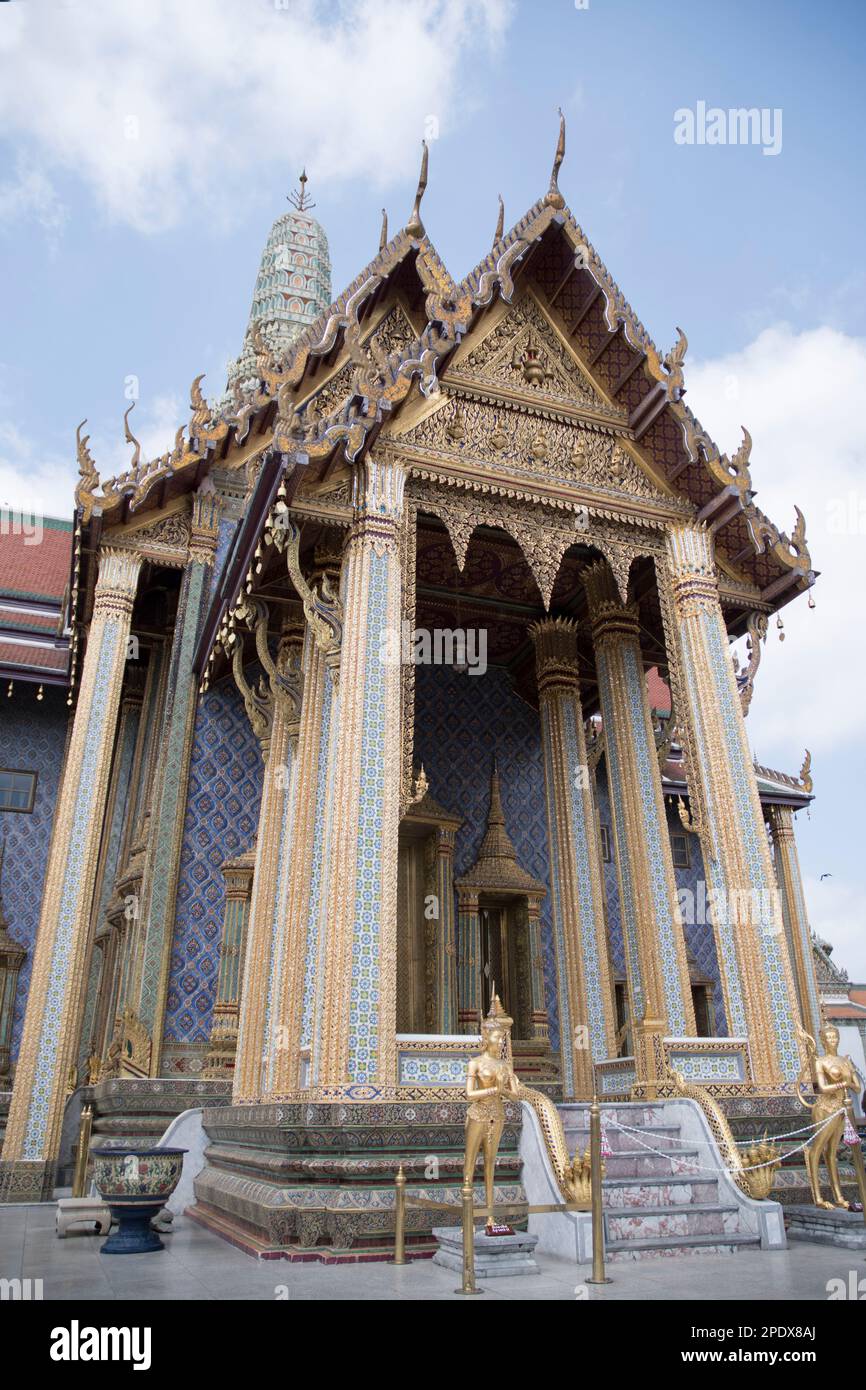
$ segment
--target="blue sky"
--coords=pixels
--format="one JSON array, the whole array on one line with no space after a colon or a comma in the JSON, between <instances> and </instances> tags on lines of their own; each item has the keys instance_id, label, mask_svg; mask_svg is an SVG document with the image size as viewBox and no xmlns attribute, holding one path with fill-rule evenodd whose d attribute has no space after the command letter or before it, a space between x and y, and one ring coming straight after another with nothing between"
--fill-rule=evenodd
<instances>
[{"instance_id":1,"label":"blue sky","mask_svg":"<svg viewBox=\"0 0 866 1390\"><path fill-rule=\"evenodd\" d=\"M0 8L0 244L5 272L0 360L0 502L69 514L74 476L74 428L87 415L97 461L106 475L127 466L121 428L127 378L137 377L141 396L131 421L150 453L166 448L187 412L188 384L202 370L211 394L223 387L225 361L240 348L261 247L303 163L330 243L335 294L375 254L383 203L396 229L411 209L422 133L436 125L423 218L452 272L463 275L489 248L501 191L509 225L547 188L560 104L568 121L567 155L560 182L570 207L656 341L666 348L680 325L688 333L687 399L724 449L736 448L741 423L753 432L752 471L763 509L789 530L796 501L805 512L819 581L814 613L801 601L785 611L785 643L772 629L748 725L760 760L795 772L810 745L819 801L797 825L813 921L854 975L866 979L865 876L858 811L864 768L862 601L866 526L866 451L858 412L866 373L866 282L862 265L865 6L859 3L636 3L632 0L521 0L399 0L340 5L300 0L11 1ZM677 145L673 113L698 104L782 110L782 147L775 157L754 146ZM841 498L854 521L839 533L827 521Z\"/></svg>"}]
</instances>

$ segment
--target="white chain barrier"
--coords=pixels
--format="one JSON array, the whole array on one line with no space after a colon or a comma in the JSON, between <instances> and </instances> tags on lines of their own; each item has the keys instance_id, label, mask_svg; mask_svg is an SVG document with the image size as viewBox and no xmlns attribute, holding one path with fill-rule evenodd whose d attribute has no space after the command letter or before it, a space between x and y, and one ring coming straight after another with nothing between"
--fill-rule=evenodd
<instances>
[{"instance_id":1,"label":"white chain barrier","mask_svg":"<svg viewBox=\"0 0 866 1390\"><path fill-rule=\"evenodd\" d=\"M676 1153L662 1151L644 1143L639 1139L634 1139L642 1148L656 1156L669 1159L679 1157ZM808 1126L817 1134L841 1114L845 1113L844 1107L834 1112L818 1125ZM779 1161L777 1156L766 1162L749 1165L743 1165L740 1171L745 1172L772 1166ZM629 1131L633 1134L640 1133L632 1127L620 1125L617 1121L608 1119L605 1124L625 1132ZM788 1150L784 1156L786 1159L804 1150L811 1140L807 1139L804 1143ZM719 1167L693 1163L693 1168L698 1171L718 1173ZM723 1166L724 1170L733 1175L734 1171ZM611 1152L610 1157L617 1157L616 1152ZM675 1176L688 1176L688 1174L678 1174ZM703 1145L706 1141L695 1141Z\"/></svg>"},{"instance_id":2,"label":"white chain barrier","mask_svg":"<svg viewBox=\"0 0 866 1390\"><path fill-rule=\"evenodd\" d=\"M797 1137L815 1130L821 1126L810 1124L795 1130L779 1135L767 1135L768 1142L780 1142L786 1139ZM696 1139L692 1140L684 1139L672 1135L667 1142L685 1144L691 1147L699 1146L706 1147L713 1147L713 1142ZM633 1126L625 1125L619 1122L606 1120L605 1123L615 1123L620 1130L643 1135L645 1131ZM835 1118L835 1114L828 1118Z\"/></svg>"}]
</instances>

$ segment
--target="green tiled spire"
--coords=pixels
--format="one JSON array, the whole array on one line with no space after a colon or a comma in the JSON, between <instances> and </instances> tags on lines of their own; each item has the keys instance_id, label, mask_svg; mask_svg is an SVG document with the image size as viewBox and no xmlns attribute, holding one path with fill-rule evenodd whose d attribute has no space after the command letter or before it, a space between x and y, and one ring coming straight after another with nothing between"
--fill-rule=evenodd
<instances>
[{"instance_id":1,"label":"green tiled spire","mask_svg":"<svg viewBox=\"0 0 866 1390\"><path fill-rule=\"evenodd\" d=\"M331 304L331 271L327 238L323 229L310 213L311 206L306 194L307 175L302 172L299 192L289 195L293 208L274 221L264 249L256 281L248 326L241 355L228 367L228 388L255 378L255 359L250 340L251 327L257 323L276 357L282 357L302 331L316 320Z\"/></svg>"}]
</instances>

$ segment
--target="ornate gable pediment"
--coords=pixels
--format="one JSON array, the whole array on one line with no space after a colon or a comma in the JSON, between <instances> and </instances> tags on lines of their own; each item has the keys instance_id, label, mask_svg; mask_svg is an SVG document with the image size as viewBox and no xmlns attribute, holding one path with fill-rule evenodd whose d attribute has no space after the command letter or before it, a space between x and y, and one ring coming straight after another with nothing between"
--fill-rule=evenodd
<instances>
[{"instance_id":1,"label":"ornate gable pediment","mask_svg":"<svg viewBox=\"0 0 866 1390\"><path fill-rule=\"evenodd\" d=\"M518 479L525 484L569 485L585 493L593 493L621 505L631 499L665 502L668 506L676 505L637 465L617 437L571 419L541 416L515 405L461 397L457 387L441 392L435 408L411 429L399 435L399 446L420 463L456 464L461 472L471 471L474 476Z\"/></svg>"},{"instance_id":2,"label":"ornate gable pediment","mask_svg":"<svg viewBox=\"0 0 866 1390\"><path fill-rule=\"evenodd\" d=\"M463 351L444 376L445 383L498 389L516 397L540 404L547 403L570 411L585 412L620 426L626 423L626 412L605 400L574 356L562 343L556 332L531 295L527 294L491 325L468 351Z\"/></svg>"},{"instance_id":3,"label":"ornate gable pediment","mask_svg":"<svg viewBox=\"0 0 866 1390\"><path fill-rule=\"evenodd\" d=\"M512 306L501 302L488 319L468 335L443 374L441 388L432 402L385 430L422 466L428 461L478 478L519 479L525 486L570 486L584 494L597 494L606 504L625 504L636 499L678 505L633 458L625 443L630 433L625 413L604 399L529 292Z\"/></svg>"}]
</instances>

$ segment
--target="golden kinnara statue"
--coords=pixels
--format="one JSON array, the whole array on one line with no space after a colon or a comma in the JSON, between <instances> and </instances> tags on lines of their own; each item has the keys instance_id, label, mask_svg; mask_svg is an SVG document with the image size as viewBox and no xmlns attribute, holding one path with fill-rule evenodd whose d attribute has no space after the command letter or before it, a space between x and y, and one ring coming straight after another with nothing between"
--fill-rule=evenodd
<instances>
[{"instance_id":1,"label":"golden kinnara statue","mask_svg":"<svg viewBox=\"0 0 866 1390\"><path fill-rule=\"evenodd\" d=\"M804 1107L810 1110L813 1124L821 1127L810 1141L804 1153L813 1201L816 1206L827 1209L838 1207L847 1209L848 1205L841 1191L838 1168L838 1150L845 1127L846 1111L853 1124L853 1107L850 1093L858 1094L860 1082L850 1057L838 1057L839 1031L832 1025L825 1025L818 1035L827 1052L820 1056L814 1039L807 1033L800 1031L807 1048L809 1078L804 1077L805 1065L798 1082L798 1096ZM822 1199L820 1182L820 1166L822 1162L826 1165L833 1202ZM816 1098L811 1101L802 1094L803 1085L812 1087Z\"/></svg>"},{"instance_id":2,"label":"golden kinnara statue","mask_svg":"<svg viewBox=\"0 0 866 1390\"><path fill-rule=\"evenodd\" d=\"M504 1098L517 1099L522 1088L514 1072L507 1043L513 1021L506 1013L498 996L494 993L489 1013L482 1023L483 1052L470 1060L467 1073L466 1096L469 1103L466 1120L466 1137L463 1180L464 1185L472 1185L478 1153L483 1149L485 1192L488 1232L494 1229L493 1210L495 1161L505 1122Z\"/></svg>"}]
</instances>

